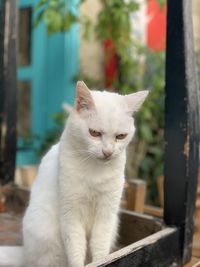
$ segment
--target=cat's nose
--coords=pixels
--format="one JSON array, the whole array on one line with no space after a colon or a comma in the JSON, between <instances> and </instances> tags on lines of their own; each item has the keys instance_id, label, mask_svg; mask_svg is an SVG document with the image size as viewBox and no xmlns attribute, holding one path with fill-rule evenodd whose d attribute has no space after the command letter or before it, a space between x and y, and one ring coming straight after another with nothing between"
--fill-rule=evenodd
<instances>
[{"instance_id":1,"label":"cat's nose","mask_svg":"<svg viewBox=\"0 0 200 267\"><path fill-rule=\"evenodd\" d=\"M102 149L102 152L105 157L105 158L109 158L113 153L113 150L108 149L110 150L106 149Z\"/></svg>"}]
</instances>

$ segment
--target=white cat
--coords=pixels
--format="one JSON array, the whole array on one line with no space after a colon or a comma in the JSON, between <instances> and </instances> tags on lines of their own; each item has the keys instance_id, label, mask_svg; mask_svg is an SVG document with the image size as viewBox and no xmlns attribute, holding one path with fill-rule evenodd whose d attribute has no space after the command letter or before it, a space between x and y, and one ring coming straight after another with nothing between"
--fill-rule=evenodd
<instances>
[{"instance_id":1,"label":"white cat","mask_svg":"<svg viewBox=\"0 0 200 267\"><path fill-rule=\"evenodd\" d=\"M95 261L109 254L116 240L118 227L118 213L124 181L124 170L126 158L126 148L133 136L135 130L132 116L133 112L137 111L147 96L148 91L142 91L124 96L114 93L94 91L90 91L83 82L78 82L74 108L70 114L59 144L53 146L43 159L37 176L31 191L30 203L27 209L23 222L24 252L27 267L52 267L83 267L88 261Z\"/></svg>"}]
</instances>

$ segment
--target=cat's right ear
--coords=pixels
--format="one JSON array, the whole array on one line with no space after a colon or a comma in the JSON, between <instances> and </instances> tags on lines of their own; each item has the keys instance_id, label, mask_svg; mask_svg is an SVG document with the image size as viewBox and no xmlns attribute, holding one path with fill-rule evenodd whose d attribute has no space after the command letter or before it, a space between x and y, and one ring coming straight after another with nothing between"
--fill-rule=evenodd
<instances>
[{"instance_id":1,"label":"cat's right ear","mask_svg":"<svg viewBox=\"0 0 200 267\"><path fill-rule=\"evenodd\" d=\"M75 110L79 112L83 111L84 110L90 110L95 108L95 105L91 94L90 91L86 85L83 81L78 81L77 84L76 89L75 106Z\"/></svg>"},{"instance_id":2,"label":"cat's right ear","mask_svg":"<svg viewBox=\"0 0 200 267\"><path fill-rule=\"evenodd\" d=\"M127 108L127 112L132 115L134 113L138 111L142 105L149 93L149 91L148 90L144 90L142 91L138 91L138 92L127 95L124 96L125 102L126 100Z\"/></svg>"}]
</instances>

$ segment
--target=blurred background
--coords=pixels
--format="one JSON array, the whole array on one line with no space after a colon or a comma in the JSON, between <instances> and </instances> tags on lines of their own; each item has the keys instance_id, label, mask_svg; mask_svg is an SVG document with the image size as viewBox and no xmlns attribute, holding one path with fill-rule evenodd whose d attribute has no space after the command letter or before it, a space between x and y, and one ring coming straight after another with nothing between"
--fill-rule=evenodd
<instances>
[{"instance_id":1,"label":"blurred background","mask_svg":"<svg viewBox=\"0 0 200 267\"><path fill-rule=\"evenodd\" d=\"M160 206L162 202L159 195L159 183L162 182L164 145L163 138L164 116L164 89L166 22L166 4L164 0L112 0L108 1L102 0L41 0L37 1L25 0L18 0L18 64L17 77L18 81L17 144L17 158L16 183L30 186L34 178L40 158L49 148L53 144L57 142L63 129L67 114L63 109L63 103L73 104L75 91L75 84L78 79L84 80L88 87L103 90L116 91L124 94L144 89L152 90L150 96L136 118L137 133L129 148L126 175L127 180L139 178L145 181L148 187L147 202ZM193 0L193 13L195 48L199 65L200 59L200 4L198 0Z\"/></svg>"},{"instance_id":2,"label":"blurred background","mask_svg":"<svg viewBox=\"0 0 200 267\"><path fill-rule=\"evenodd\" d=\"M68 115L63 104L73 105L77 80L84 80L90 89L106 90L125 94L141 90L148 89L151 93L141 110L135 117L137 131L134 139L129 146L126 168L126 183L121 205L123 208L160 217L163 217L163 174L164 152L164 107L166 27L166 0L18 0L17 5L18 20L17 41L17 144L16 165L14 183L3 186L0 185L0 244L21 244L21 218L28 201L30 188L35 178L41 158L54 143L58 142ZM193 10L192 14L193 19L197 74L200 81L200 0L192 0ZM200 178L199 180L195 218L195 235L193 245L193 254L200 257ZM1 182L12 180L13 176L9 178L7 174L10 167L1 165L4 175ZM6 127L2 124L2 137L6 132ZM0 0L0 12L2 1ZM14 210L14 216L10 215ZM19 218L15 215L19 213Z\"/></svg>"}]
</instances>

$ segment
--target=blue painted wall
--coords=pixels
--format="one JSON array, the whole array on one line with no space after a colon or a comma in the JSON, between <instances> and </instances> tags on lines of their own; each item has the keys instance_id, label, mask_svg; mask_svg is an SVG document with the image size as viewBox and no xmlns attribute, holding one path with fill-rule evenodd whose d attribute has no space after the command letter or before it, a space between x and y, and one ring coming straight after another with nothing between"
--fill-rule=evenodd
<instances>
[{"instance_id":1,"label":"blue painted wall","mask_svg":"<svg viewBox=\"0 0 200 267\"><path fill-rule=\"evenodd\" d=\"M57 33L51 36L48 36L44 24L42 24L32 30L31 58L32 58L30 66L18 68L18 81L30 81L32 88L31 105L32 135L44 136L45 132L52 127L51 115L62 110L62 103L65 102L72 104L74 100L75 90L75 81L72 79L77 75L79 66L78 59L79 44L78 25L73 25L68 33ZM39 144L39 140L36 139L28 149L18 150L17 155L17 165L30 164L38 163L38 159L36 156L35 149ZM31 6L34 11L34 6L38 1L26 0L19 0L19 8L29 7ZM66 0L66 2L71 4L76 0ZM18 140L19 145L24 140Z\"/></svg>"}]
</instances>

